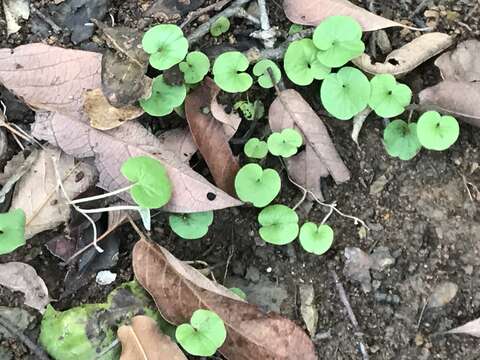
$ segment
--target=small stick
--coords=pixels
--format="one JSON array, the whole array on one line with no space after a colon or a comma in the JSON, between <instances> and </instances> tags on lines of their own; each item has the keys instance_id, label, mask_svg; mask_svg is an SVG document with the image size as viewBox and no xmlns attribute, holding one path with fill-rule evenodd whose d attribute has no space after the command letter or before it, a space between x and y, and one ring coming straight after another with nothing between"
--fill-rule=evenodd
<instances>
[{"instance_id":1,"label":"small stick","mask_svg":"<svg viewBox=\"0 0 480 360\"><path fill-rule=\"evenodd\" d=\"M56 24L52 19L39 10L33 5L31 5L30 8L31 12L39 17L51 27L54 33L58 34L62 31L61 27Z\"/></svg>"},{"instance_id":2,"label":"small stick","mask_svg":"<svg viewBox=\"0 0 480 360\"><path fill-rule=\"evenodd\" d=\"M213 10L218 11L222 9L225 5L232 1L233 0L221 0L210 5L196 10L188 14L187 18L186 19L179 27L183 28L191 22L199 17L204 14Z\"/></svg>"},{"instance_id":3,"label":"small stick","mask_svg":"<svg viewBox=\"0 0 480 360\"><path fill-rule=\"evenodd\" d=\"M275 41L275 37L274 33L271 32L271 28L267 9L265 0L258 0L258 4L260 13L260 23L263 35L262 37L264 45L267 48L273 48Z\"/></svg>"},{"instance_id":4,"label":"small stick","mask_svg":"<svg viewBox=\"0 0 480 360\"><path fill-rule=\"evenodd\" d=\"M260 20L254 16L248 13L245 9L240 7L241 8L238 8L237 12L235 15L236 17L243 18L247 20L256 25L260 25Z\"/></svg>"},{"instance_id":5,"label":"small stick","mask_svg":"<svg viewBox=\"0 0 480 360\"><path fill-rule=\"evenodd\" d=\"M368 360L369 356L366 350L366 346L364 344L362 340L363 334L360 330L358 322L352 309L347 296L346 292L335 271L331 269L331 274L336 286L337 291L339 295L341 301L347 311L348 316L355 330L355 334L358 338L358 342L362 356L364 360Z\"/></svg>"}]
</instances>

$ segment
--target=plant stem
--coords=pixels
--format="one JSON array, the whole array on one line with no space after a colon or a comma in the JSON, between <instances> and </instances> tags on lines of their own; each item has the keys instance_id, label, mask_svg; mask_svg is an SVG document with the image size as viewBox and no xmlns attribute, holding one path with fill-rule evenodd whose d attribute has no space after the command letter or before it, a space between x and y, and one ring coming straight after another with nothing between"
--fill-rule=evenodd
<instances>
[{"instance_id":1,"label":"plant stem","mask_svg":"<svg viewBox=\"0 0 480 360\"><path fill-rule=\"evenodd\" d=\"M74 204L78 204L92 201L106 198L117 195L130 190L134 185L135 184L129 184L131 185L125 187L111 192L98 195L85 198L76 199L71 202L72 206Z\"/></svg>"},{"instance_id":2,"label":"plant stem","mask_svg":"<svg viewBox=\"0 0 480 360\"><path fill-rule=\"evenodd\" d=\"M136 206L131 206L125 205L123 206L115 206L102 208L88 209L78 209L82 212L86 214L100 213L105 212L109 212L126 210L126 211L130 210L139 211L140 207Z\"/></svg>"}]
</instances>

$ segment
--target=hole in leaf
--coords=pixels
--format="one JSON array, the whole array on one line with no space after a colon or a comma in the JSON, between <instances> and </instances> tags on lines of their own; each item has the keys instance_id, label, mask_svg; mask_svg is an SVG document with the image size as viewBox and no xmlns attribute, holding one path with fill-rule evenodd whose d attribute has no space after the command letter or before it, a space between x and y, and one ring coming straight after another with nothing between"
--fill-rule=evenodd
<instances>
[{"instance_id":1,"label":"hole in leaf","mask_svg":"<svg viewBox=\"0 0 480 360\"><path fill-rule=\"evenodd\" d=\"M216 196L217 195L211 192L208 192L207 195L207 199L211 201L215 200Z\"/></svg>"},{"instance_id":2,"label":"hole in leaf","mask_svg":"<svg viewBox=\"0 0 480 360\"><path fill-rule=\"evenodd\" d=\"M388 62L393 65L399 65L399 63L396 59L392 58L393 59L389 59Z\"/></svg>"}]
</instances>

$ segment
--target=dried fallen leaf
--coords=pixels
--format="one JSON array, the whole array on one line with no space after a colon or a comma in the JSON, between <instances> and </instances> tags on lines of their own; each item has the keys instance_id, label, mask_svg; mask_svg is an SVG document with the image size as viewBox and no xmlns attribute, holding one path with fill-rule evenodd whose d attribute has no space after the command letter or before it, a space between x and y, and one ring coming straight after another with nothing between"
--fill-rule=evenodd
<instances>
[{"instance_id":1,"label":"dried fallen leaf","mask_svg":"<svg viewBox=\"0 0 480 360\"><path fill-rule=\"evenodd\" d=\"M432 308L441 307L449 303L455 296L458 290L458 286L454 283L450 282L443 282L435 287L430 297L428 302L428 306Z\"/></svg>"},{"instance_id":2,"label":"dried fallen leaf","mask_svg":"<svg viewBox=\"0 0 480 360\"><path fill-rule=\"evenodd\" d=\"M227 339L225 343L219 350L228 360L291 360L295 359L310 360L317 359L313 344L305 332L291 321L273 313L264 314L256 306L246 303L233 293L220 285L213 283L195 269L177 259L161 246L140 239L133 249L133 267L136 278L153 297L162 316L167 320L175 324L185 323L189 320L193 312L199 308L211 309L222 318L227 328Z\"/></svg>"},{"instance_id":3,"label":"dried fallen leaf","mask_svg":"<svg viewBox=\"0 0 480 360\"><path fill-rule=\"evenodd\" d=\"M117 127L125 123L125 121L136 119L144 113L143 109L132 105L119 108L112 106L105 97L101 89L96 89L92 90L87 90L85 94L84 109L90 121L90 125L95 128L101 130L109 130Z\"/></svg>"},{"instance_id":4,"label":"dried fallen leaf","mask_svg":"<svg viewBox=\"0 0 480 360\"><path fill-rule=\"evenodd\" d=\"M95 169L90 165L83 163L76 164L73 157L64 154L58 149L48 148L40 152L37 159L31 168L18 183L14 192L11 207L23 209L26 215L25 237L28 239L43 231L54 228L68 221L70 217L70 207L61 193L58 189L52 158L55 157L67 193L72 199L94 185L96 176Z\"/></svg>"},{"instance_id":5,"label":"dried fallen leaf","mask_svg":"<svg viewBox=\"0 0 480 360\"><path fill-rule=\"evenodd\" d=\"M183 353L175 343L167 335L161 334L155 321L147 316L139 315L133 318L129 326L125 325L121 326L117 332L118 337L122 344L122 351L120 360L185 360L187 359Z\"/></svg>"},{"instance_id":6,"label":"dried fallen leaf","mask_svg":"<svg viewBox=\"0 0 480 360\"><path fill-rule=\"evenodd\" d=\"M434 32L422 35L400 48L395 50L388 55L384 63L374 63L369 55L365 53L351 61L357 66L364 71L371 74L375 74L388 73L398 77L403 75L413 70L418 66L429 59L438 54L453 44L453 37L443 33Z\"/></svg>"},{"instance_id":7,"label":"dried fallen leaf","mask_svg":"<svg viewBox=\"0 0 480 360\"><path fill-rule=\"evenodd\" d=\"M224 124L216 119L212 114L210 107L213 99L215 99L220 90L211 79L207 78L201 86L188 95L185 101L185 113L193 138L196 143L212 174L214 180L218 187L233 196L235 195L234 184L235 176L239 169L238 160L233 154L228 141L228 137L224 129Z\"/></svg>"},{"instance_id":8,"label":"dried fallen leaf","mask_svg":"<svg viewBox=\"0 0 480 360\"><path fill-rule=\"evenodd\" d=\"M445 333L450 334L465 334L480 338L480 318L475 320L474 320L467 323L459 327L450 330Z\"/></svg>"},{"instance_id":9,"label":"dried fallen leaf","mask_svg":"<svg viewBox=\"0 0 480 360\"><path fill-rule=\"evenodd\" d=\"M317 308L315 304L315 294L314 290L313 285L309 284L302 284L299 286L300 304L300 310L302 317L309 332L312 337L316 334L316 330L318 322L318 312Z\"/></svg>"},{"instance_id":10,"label":"dried fallen leaf","mask_svg":"<svg viewBox=\"0 0 480 360\"><path fill-rule=\"evenodd\" d=\"M176 128L164 132L157 136L162 144L162 147L171 152L176 154L183 162L188 163L192 156L197 151L197 147L194 142L191 133L189 129L185 128Z\"/></svg>"},{"instance_id":11,"label":"dried fallen leaf","mask_svg":"<svg viewBox=\"0 0 480 360\"><path fill-rule=\"evenodd\" d=\"M374 14L346 0L284 0L283 4L285 13L287 17L291 22L304 25L310 25L317 26L321 21L330 16L337 15L351 16L357 20L361 25L364 31L369 31L378 30L384 28L399 26L406 26L401 24Z\"/></svg>"},{"instance_id":12,"label":"dried fallen leaf","mask_svg":"<svg viewBox=\"0 0 480 360\"><path fill-rule=\"evenodd\" d=\"M183 0L156 0L152 5L145 13L145 15L157 18L166 19L177 19L200 7L206 0L191 0L187 1Z\"/></svg>"},{"instance_id":13,"label":"dried fallen leaf","mask_svg":"<svg viewBox=\"0 0 480 360\"><path fill-rule=\"evenodd\" d=\"M269 118L270 126L273 131L279 131L285 128L298 128L303 135L306 147L305 154L301 153L287 160L287 165L289 169L289 173L296 182L310 190L318 197L322 197L320 187L320 177L331 174L336 183L341 183L350 180L350 173L337 152L325 126L322 121L310 106L297 91L290 89L281 92L277 98L272 104L269 111Z\"/></svg>"},{"instance_id":14,"label":"dried fallen leaf","mask_svg":"<svg viewBox=\"0 0 480 360\"><path fill-rule=\"evenodd\" d=\"M45 311L45 307L49 304L48 290L43 280L38 275L34 268L27 264L19 262L8 262L10 263L0 264L0 285L4 286L14 291L19 291L25 294L25 304L43 313Z\"/></svg>"},{"instance_id":15,"label":"dried fallen leaf","mask_svg":"<svg viewBox=\"0 0 480 360\"><path fill-rule=\"evenodd\" d=\"M480 52L480 41L471 39L460 43L455 50L443 54L436 59L435 64L440 70L444 80L453 80L474 82L475 81L480 81L480 60L478 56Z\"/></svg>"},{"instance_id":16,"label":"dried fallen leaf","mask_svg":"<svg viewBox=\"0 0 480 360\"><path fill-rule=\"evenodd\" d=\"M18 32L21 28L19 21L28 19L30 15L29 0L3 0L3 8L7 25L7 36L14 33Z\"/></svg>"}]
</instances>

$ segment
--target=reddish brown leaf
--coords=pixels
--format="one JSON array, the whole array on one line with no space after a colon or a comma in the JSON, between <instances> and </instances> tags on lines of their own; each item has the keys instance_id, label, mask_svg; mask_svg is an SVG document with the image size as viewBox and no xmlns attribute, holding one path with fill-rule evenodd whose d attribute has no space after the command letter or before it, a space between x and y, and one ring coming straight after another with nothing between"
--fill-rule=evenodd
<instances>
[{"instance_id":1,"label":"reddish brown leaf","mask_svg":"<svg viewBox=\"0 0 480 360\"><path fill-rule=\"evenodd\" d=\"M185 101L185 113L194 140L197 145L199 150L206 162L218 187L233 196L235 195L234 184L235 176L239 169L238 161L232 152L228 142L229 138L224 129L224 124L216 119L213 115L211 109L211 104L215 99L220 90L211 79L206 78L201 86L188 95Z\"/></svg>"},{"instance_id":2,"label":"reddish brown leaf","mask_svg":"<svg viewBox=\"0 0 480 360\"><path fill-rule=\"evenodd\" d=\"M284 0L284 11L289 20L295 23L305 25L311 25L316 26L323 20L329 16L338 15L350 16L356 19L361 25L364 31L369 31L378 30L384 28L399 26L406 26L374 14L345 0Z\"/></svg>"},{"instance_id":3,"label":"reddish brown leaf","mask_svg":"<svg viewBox=\"0 0 480 360\"><path fill-rule=\"evenodd\" d=\"M213 283L195 269L177 259L164 248L142 239L135 246L133 252L133 265L135 276L140 283L153 297L162 316L170 322L177 324L188 322L193 312L200 308L208 309L218 314L223 320L227 329L227 339L225 343L219 350L225 357L231 360L313 360L317 359L313 344L305 332L291 321L273 313L265 314L257 307L243 301L231 292L220 285Z\"/></svg>"}]
</instances>

